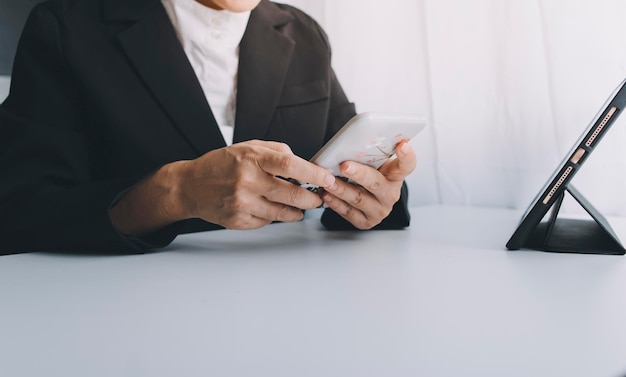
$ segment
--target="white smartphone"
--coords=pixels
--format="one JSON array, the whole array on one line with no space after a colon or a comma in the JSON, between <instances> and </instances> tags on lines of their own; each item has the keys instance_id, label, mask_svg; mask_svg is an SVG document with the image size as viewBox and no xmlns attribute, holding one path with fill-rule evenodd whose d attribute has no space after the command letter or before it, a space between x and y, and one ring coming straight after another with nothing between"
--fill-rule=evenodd
<instances>
[{"instance_id":1,"label":"white smartphone","mask_svg":"<svg viewBox=\"0 0 626 377\"><path fill-rule=\"evenodd\" d=\"M397 144L403 140L409 140L423 130L426 124L425 118L412 114L388 113L373 113L365 112L352 117L309 161L325 168L336 176L342 176L339 167L341 163L348 160L371 166L377 169L385 162L394 156Z\"/></svg>"}]
</instances>

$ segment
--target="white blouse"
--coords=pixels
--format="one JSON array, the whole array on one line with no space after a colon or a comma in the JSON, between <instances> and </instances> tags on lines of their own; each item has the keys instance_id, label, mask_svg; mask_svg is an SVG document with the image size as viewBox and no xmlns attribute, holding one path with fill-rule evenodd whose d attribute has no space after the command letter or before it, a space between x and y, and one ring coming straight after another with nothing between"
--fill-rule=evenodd
<instances>
[{"instance_id":1,"label":"white blouse","mask_svg":"<svg viewBox=\"0 0 626 377\"><path fill-rule=\"evenodd\" d=\"M237 75L239 59L239 45L247 26L250 11L240 13L236 13L225 10L215 10L201 4L194 0L161 0L175 29L178 37L198 79L227 145L232 144L233 138L236 106L237 84Z\"/></svg>"}]
</instances>

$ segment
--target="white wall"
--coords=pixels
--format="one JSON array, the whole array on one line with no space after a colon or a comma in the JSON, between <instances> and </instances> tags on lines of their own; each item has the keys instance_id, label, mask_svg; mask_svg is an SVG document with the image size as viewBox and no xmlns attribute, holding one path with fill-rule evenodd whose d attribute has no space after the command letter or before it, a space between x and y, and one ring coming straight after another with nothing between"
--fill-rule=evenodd
<instances>
[{"instance_id":1,"label":"white wall","mask_svg":"<svg viewBox=\"0 0 626 377\"><path fill-rule=\"evenodd\" d=\"M615 86L626 76L626 24L622 19L626 11L626 0L388 0L382 3L357 0L283 0L306 11L319 21L328 33L333 49L333 65L348 95L357 105L357 111L390 111L420 113L429 119L429 127L411 143L418 152L419 166L409 180L412 204L456 204L516 208L525 208ZM626 146L626 119L621 117L573 183L605 214L626 216L626 155L620 151ZM0 76L0 101L7 95L9 78Z\"/></svg>"},{"instance_id":2,"label":"white wall","mask_svg":"<svg viewBox=\"0 0 626 377\"><path fill-rule=\"evenodd\" d=\"M284 2L296 6L310 14L323 26L329 37L333 51L333 66L349 98L356 103L358 112L373 111L416 113L425 116L432 121L427 56L421 53L426 47L424 24L417 21L425 17L423 7L418 1L404 0L387 0L382 8L380 3L355 0L327 1L289 0ZM434 128L430 125L411 143L418 152L419 168L407 179L411 189L410 200L412 204L440 203L440 189L435 167L437 158Z\"/></svg>"},{"instance_id":3,"label":"white wall","mask_svg":"<svg viewBox=\"0 0 626 377\"><path fill-rule=\"evenodd\" d=\"M306 10L322 24L329 35L334 52L333 63L346 92L356 102L358 111L392 111L415 112L426 115L430 121L428 132L419 136L413 143L418 152L420 165L410 179L412 204L443 203L515 208L525 208L612 91L626 75L626 24L622 19L626 11L626 2L618 0L388 0L382 3L356 0L326 1L293 1L287 1ZM626 145L626 116L618 121L573 183L605 214L626 215L626 157L621 151Z\"/></svg>"}]
</instances>

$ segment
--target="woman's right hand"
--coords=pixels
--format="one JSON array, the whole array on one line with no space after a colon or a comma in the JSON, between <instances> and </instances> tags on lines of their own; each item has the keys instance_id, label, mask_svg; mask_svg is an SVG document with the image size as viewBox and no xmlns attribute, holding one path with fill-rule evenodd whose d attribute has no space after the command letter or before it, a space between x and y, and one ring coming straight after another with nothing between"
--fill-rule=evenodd
<instances>
[{"instance_id":1,"label":"woman's right hand","mask_svg":"<svg viewBox=\"0 0 626 377\"><path fill-rule=\"evenodd\" d=\"M232 229L252 229L264 226L274 221L290 222L300 220L303 216L302 210L317 208L323 203L317 194L281 178L289 178L323 187L331 187L336 179L325 169L317 166L295 155L286 144L268 141L252 140L211 151L194 160L179 161L166 165L149 178L136 186L119 201L109 212L113 225L126 234L139 234L149 232L179 220L197 218Z\"/></svg>"}]
</instances>

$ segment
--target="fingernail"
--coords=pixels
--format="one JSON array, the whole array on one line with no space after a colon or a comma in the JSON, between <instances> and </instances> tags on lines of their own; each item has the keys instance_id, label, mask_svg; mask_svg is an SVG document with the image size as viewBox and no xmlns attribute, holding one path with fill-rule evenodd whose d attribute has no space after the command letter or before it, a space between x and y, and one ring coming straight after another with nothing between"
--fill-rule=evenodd
<instances>
[{"instance_id":1,"label":"fingernail","mask_svg":"<svg viewBox=\"0 0 626 377\"><path fill-rule=\"evenodd\" d=\"M356 172L356 168L354 164L348 164L348 165L345 171L348 174L354 174Z\"/></svg>"},{"instance_id":2,"label":"fingernail","mask_svg":"<svg viewBox=\"0 0 626 377\"><path fill-rule=\"evenodd\" d=\"M408 143L403 143L401 147L400 148L400 152L403 154L408 154L410 151L410 147Z\"/></svg>"},{"instance_id":3,"label":"fingernail","mask_svg":"<svg viewBox=\"0 0 626 377\"><path fill-rule=\"evenodd\" d=\"M326 187L330 187L334 185L335 181L335 177L331 175L327 175L324 181L325 181Z\"/></svg>"},{"instance_id":4,"label":"fingernail","mask_svg":"<svg viewBox=\"0 0 626 377\"><path fill-rule=\"evenodd\" d=\"M331 196L328 194L324 195L323 196L323 200L328 203L332 201L333 200Z\"/></svg>"}]
</instances>

